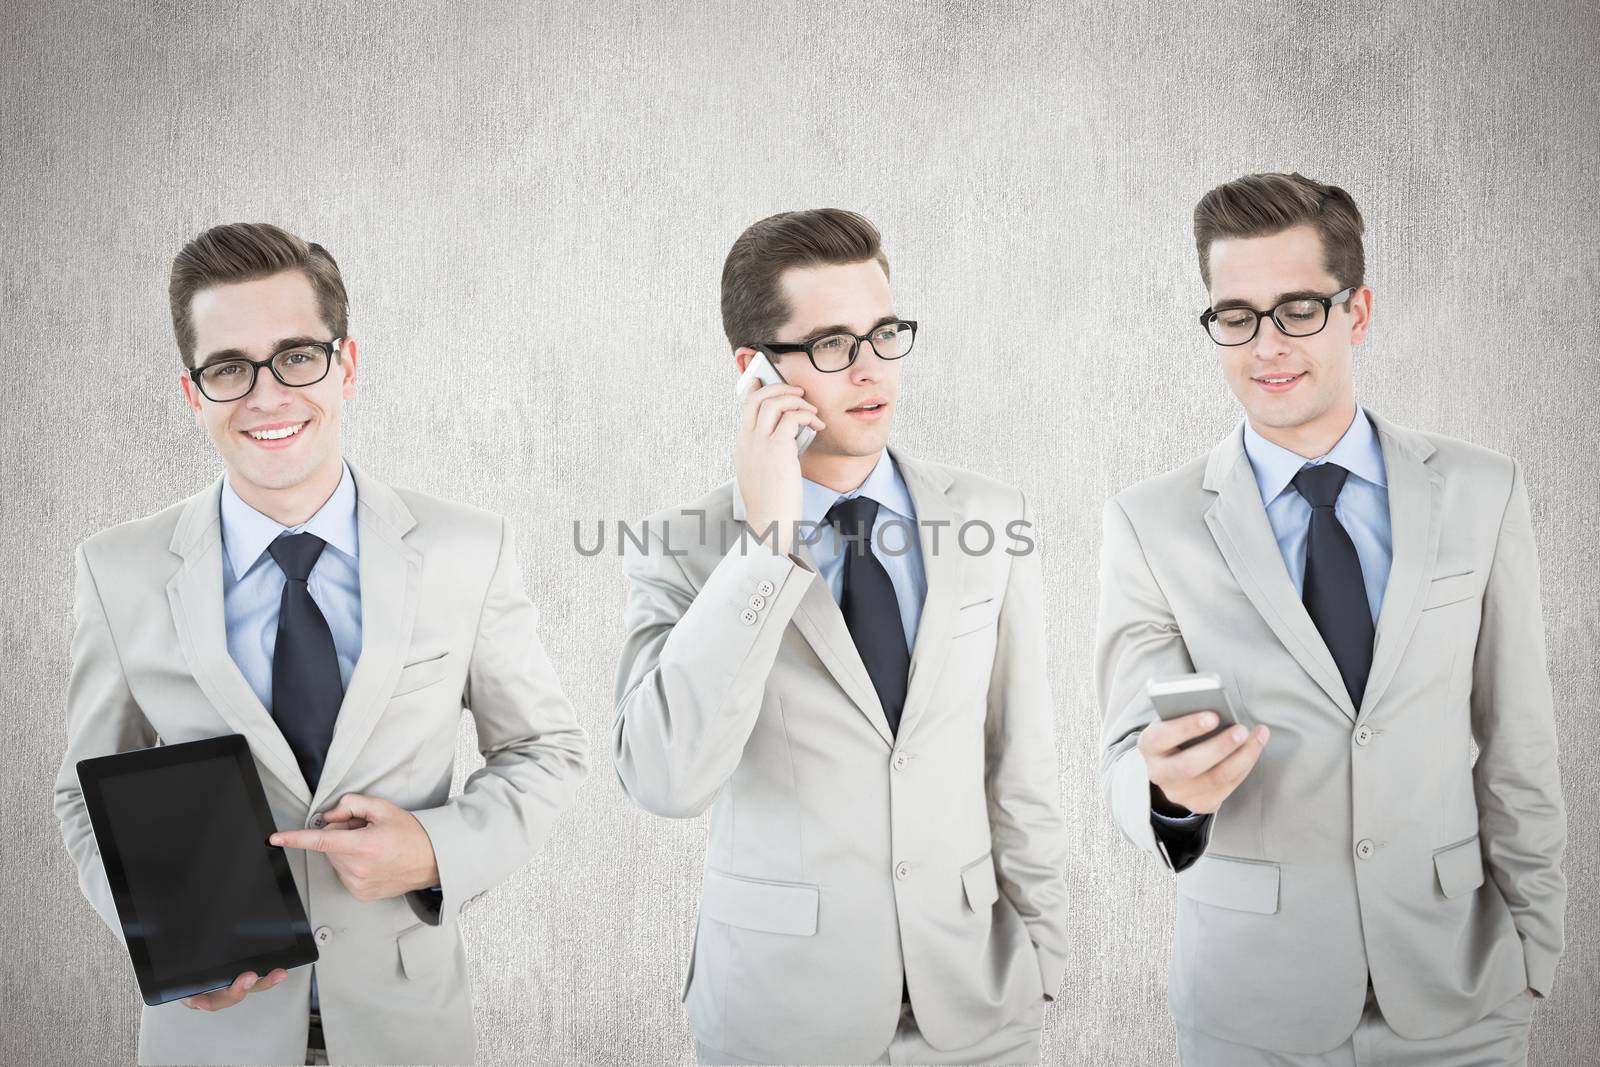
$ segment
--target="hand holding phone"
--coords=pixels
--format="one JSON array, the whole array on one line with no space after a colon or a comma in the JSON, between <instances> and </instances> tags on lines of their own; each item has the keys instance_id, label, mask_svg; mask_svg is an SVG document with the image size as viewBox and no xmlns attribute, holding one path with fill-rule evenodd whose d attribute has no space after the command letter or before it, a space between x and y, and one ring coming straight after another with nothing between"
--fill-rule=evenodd
<instances>
[{"instance_id":1,"label":"hand holding phone","mask_svg":"<svg viewBox=\"0 0 1600 1067\"><path fill-rule=\"evenodd\" d=\"M742 401L753 391L767 385L787 384L765 352L757 349L736 383L735 395ZM804 453L815 438L816 431L810 426L800 422L795 430L796 455Z\"/></svg>"},{"instance_id":2,"label":"hand holding phone","mask_svg":"<svg viewBox=\"0 0 1600 1067\"><path fill-rule=\"evenodd\" d=\"M742 403L734 456L738 490L745 506L745 520L751 531L771 545L780 553L793 552L797 528L803 516L799 452L815 438L815 432L824 428L815 406L804 399L802 388L784 383L764 353L756 350L740 379ZM802 431L806 435L799 447L796 442ZM764 384L763 375L776 379Z\"/></svg>"},{"instance_id":3,"label":"hand holding phone","mask_svg":"<svg viewBox=\"0 0 1600 1067\"><path fill-rule=\"evenodd\" d=\"M1219 677L1210 672L1149 681L1145 690L1160 718L1142 730L1138 745L1154 789L1152 803L1165 814L1213 813L1252 770L1269 736L1264 724L1251 730L1242 723Z\"/></svg>"}]
</instances>

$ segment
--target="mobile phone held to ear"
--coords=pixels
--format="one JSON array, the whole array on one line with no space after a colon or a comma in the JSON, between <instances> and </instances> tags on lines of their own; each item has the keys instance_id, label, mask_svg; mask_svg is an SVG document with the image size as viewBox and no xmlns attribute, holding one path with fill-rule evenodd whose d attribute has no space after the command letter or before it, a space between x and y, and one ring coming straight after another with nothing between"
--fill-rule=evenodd
<instances>
[{"instance_id":1,"label":"mobile phone held to ear","mask_svg":"<svg viewBox=\"0 0 1600 1067\"><path fill-rule=\"evenodd\" d=\"M736 397L742 402L751 390L767 385L787 384L765 352L757 349L736 384ZM796 433L797 454L804 452L814 439L816 431L811 426L801 426Z\"/></svg>"},{"instance_id":2,"label":"mobile phone held to ear","mask_svg":"<svg viewBox=\"0 0 1600 1067\"><path fill-rule=\"evenodd\" d=\"M1154 705L1158 715L1163 721L1179 718L1197 712L1209 710L1218 714L1219 724L1213 731L1179 745L1179 749L1185 749L1223 732L1239 721L1239 716L1230 701L1219 675L1209 672L1202 672L1161 679L1150 679L1146 685L1146 693Z\"/></svg>"}]
</instances>

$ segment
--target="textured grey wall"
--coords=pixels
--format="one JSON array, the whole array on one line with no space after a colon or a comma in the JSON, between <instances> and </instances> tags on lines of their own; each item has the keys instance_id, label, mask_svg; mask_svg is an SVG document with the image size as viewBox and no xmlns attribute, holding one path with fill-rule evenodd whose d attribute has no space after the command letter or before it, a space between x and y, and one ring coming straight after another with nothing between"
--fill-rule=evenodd
<instances>
[{"instance_id":1,"label":"textured grey wall","mask_svg":"<svg viewBox=\"0 0 1600 1067\"><path fill-rule=\"evenodd\" d=\"M598 770L540 858L469 917L475 1000L484 1062L687 1063L691 1050L675 995L687 950L704 827L643 816L624 799L605 757L624 583L614 557L582 558L571 547L573 518L635 518L729 477L731 371L717 328L716 279L725 248L744 224L778 209L835 204L863 210L885 230L901 310L925 324L895 434L908 449L1021 483L1043 525L1065 804L1073 827L1074 955L1044 1038L1047 1063L1154 1064L1174 1059L1164 996L1170 879L1117 840L1097 794L1089 669L1100 502L1117 488L1205 450L1237 417L1193 317L1204 302L1187 234L1191 204L1210 185L1250 170L1297 169L1350 187L1367 215L1377 328L1359 357L1359 396L1393 420L1473 439L1525 462L1535 512L1571 827L1569 947L1556 994L1536 1014L1535 1064L1590 1064L1600 1043L1600 671L1595 661L1600 564L1596 494L1600 163L1600 13L1590 2L1539 5L1190 3L1175 21L1160 0L1079 6L945 3L523 5L271 3L5 3L0 44L0 338L5 422L0 434L0 624L3 628L0 880L0 1063L62 1064L131 1061L138 1003L127 962L79 895L50 811L50 780L63 745L73 545L99 528L158 508L207 482L217 465L181 404L163 291L171 255L186 238L221 220L272 220L326 243L344 266L363 355L361 396L347 415L347 452L390 481L465 499L512 515L548 646L597 745Z\"/></svg>"}]
</instances>

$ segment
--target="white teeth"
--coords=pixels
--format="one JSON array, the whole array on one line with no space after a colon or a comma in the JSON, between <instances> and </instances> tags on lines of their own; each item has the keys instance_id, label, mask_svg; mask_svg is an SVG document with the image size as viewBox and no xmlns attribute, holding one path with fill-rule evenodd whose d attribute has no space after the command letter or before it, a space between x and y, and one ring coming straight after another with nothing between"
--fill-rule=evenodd
<instances>
[{"instance_id":1,"label":"white teeth","mask_svg":"<svg viewBox=\"0 0 1600 1067\"><path fill-rule=\"evenodd\" d=\"M1271 384L1280 384L1289 382L1294 380L1300 375L1290 375L1292 376L1274 378L1266 377L1258 379L1263 382Z\"/></svg>"},{"instance_id":2,"label":"white teeth","mask_svg":"<svg viewBox=\"0 0 1600 1067\"><path fill-rule=\"evenodd\" d=\"M253 438L259 440L280 440L297 434L303 427L304 423L278 429L255 431L245 431Z\"/></svg>"}]
</instances>

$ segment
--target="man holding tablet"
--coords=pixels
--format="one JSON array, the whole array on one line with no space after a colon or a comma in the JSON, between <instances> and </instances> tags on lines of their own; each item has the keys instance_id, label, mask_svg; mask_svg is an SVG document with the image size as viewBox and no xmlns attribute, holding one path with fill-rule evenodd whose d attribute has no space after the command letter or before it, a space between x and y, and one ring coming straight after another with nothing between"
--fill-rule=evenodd
<instances>
[{"instance_id":1,"label":"man holding tablet","mask_svg":"<svg viewBox=\"0 0 1600 1067\"><path fill-rule=\"evenodd\" d=\"M247 739L318 949L314 967L241 974L230 987L144 1010L138 1056L150 1063L469 1062L476 1056L469 986L457 919L463 907L526 862L587 771L588 744L536 635L536 610L524 591L507 523L477 509L391 488L343 460L339 435L342 404L355 394L357 349L347 330L346 294L337 266L325 250L271 225L216 226L188 244L174 261L170 292L185 398L222 459L223 476L189 500L93 536L79 548L67 753L56 786L56 810L85 894L114 931L122 932L76 773L81 758L236 733ZM449 793L462 707L471 712L485 764L453 799Z\"/></svg>"},{"instance_id":2,"label":"man holding tablet","mask_svg":"<svg viewBox=\"0 0 1600 1067\"><path fill-rule=\"evenodd\" d=\"M1096 683L1103 714L1103 783L1123 834L1177 871L1178 917L1169 993L1185 1065L1338 1064L1434 1066L1523 1063L1534 999L1550 994L1563 943L1565 820L1542 630L1537 559L1523 472L1511 459L1454 439L1401 428L1355 405L1352 350L1367 337L1374 295L1363 279L1362 218L1347 192L1294 174L1257 174L1212 189L1195 209L1195 240L1212 305L1200 317L1246 419L1206 456L1125 490L1106 506ZM1216 708L1155 720L1179 675L1211 673ZM1181 745L1211 731L1231 706L1241 721L1190 748Z\"/></svg>"}]
</instances>

